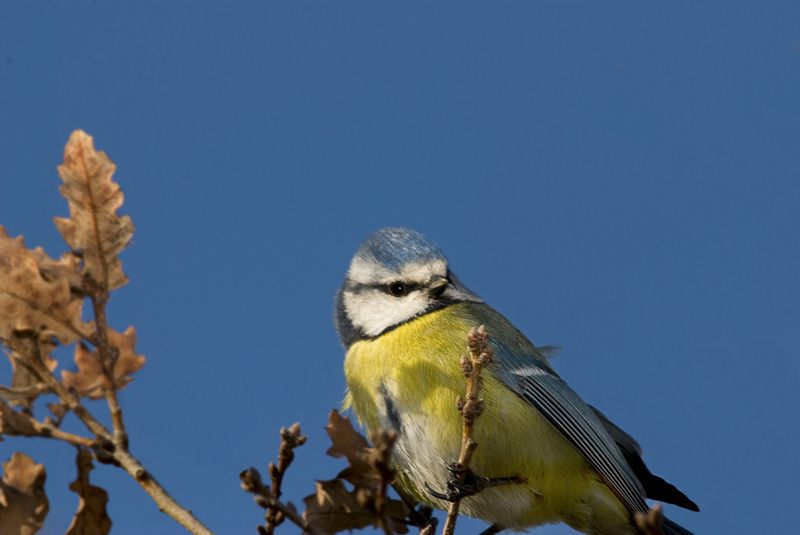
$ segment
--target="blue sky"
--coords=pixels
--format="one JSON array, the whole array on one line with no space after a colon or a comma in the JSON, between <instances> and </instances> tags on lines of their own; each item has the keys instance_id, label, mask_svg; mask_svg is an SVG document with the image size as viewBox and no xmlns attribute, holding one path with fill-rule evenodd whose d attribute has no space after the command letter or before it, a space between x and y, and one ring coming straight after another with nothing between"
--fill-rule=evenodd
<instances>
[{"instance_id":1,"label":"blue sky","mask_svg":"<svg viewBox=\"0 0 800 535\"><path fill-rule=\"evenodd\" d=\"M121 260L132 282L112 295L109 323L119 330L134 324L148 362L121 396L133 452L177 499L217 533L253 533L263 514L239 488L238 472L252 465L264 470L277 453L278 428L300 421L309 439L286 478L286 497L296 503L313 490L313 480L333 477L343 462L324 457L326 415L344 396L343 357L332 323L332 298L361 239L383 226L408 226L440 243L460 279L538 343L565 347L554 366L576 391L640 441L650 468L678 486L701 506L699 515L668 506L666 514L698 534L792 531L800 474L800 5L796 2L658 2L599 5L587 2L0 2L0 6L0 224L56 257L66 248L49 218L68 214L56 170L71 130L83 128L113 160L137 234ZM114 534L182 532L123 471L100 465L91 478L110 492ZM64 533L78 500L65 486L74 479L74 453L62 443L17 438L0 443L2 461L20 449L47 466L51 513L42 534ZM462 535L483 529L476 520L459 526ZM537 530L541 534L571 533L564 525ZM10 368L1 364L0 379L7 384ZM68 352L60 355L63 368L73 366Z\"/></svg>"}]
</instances>

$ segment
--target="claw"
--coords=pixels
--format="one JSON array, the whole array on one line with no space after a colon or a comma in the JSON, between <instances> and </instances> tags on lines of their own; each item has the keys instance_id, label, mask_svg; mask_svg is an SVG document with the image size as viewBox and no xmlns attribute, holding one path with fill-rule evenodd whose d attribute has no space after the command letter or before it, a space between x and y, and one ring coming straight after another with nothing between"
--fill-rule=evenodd
<instances>
[{"instance_id":1,"label":"claw","mask_svg":"<svg viewBox=\"0 0 800 535\"><path fill-rule=\"evenodd\" d=\"M444 494L434 490L425 482L423 482L426 491L431 495L436 498L447 501L456 501L452 500L449 494Z\"/></svg>"},{"instance_id":2,"label":"claw","mask_svg":"<svg viewBox=\"0 0 800 535\"><path fill-rule=\"evenodd\" d=\"M487 478L475 475L470 469L465 469L457 463L451 463L445 466L452 475L446 480L447 493L442 493L434 490L426 483L424 483L425 490L431 495L439 499L451 502L455 502L464 498L475 495L487 488L506 485L525 483L527 480L519 475L515 475L510 477L496 478ZM463 476L463 483L458 480Z\"/></svg>"}]
</instances>

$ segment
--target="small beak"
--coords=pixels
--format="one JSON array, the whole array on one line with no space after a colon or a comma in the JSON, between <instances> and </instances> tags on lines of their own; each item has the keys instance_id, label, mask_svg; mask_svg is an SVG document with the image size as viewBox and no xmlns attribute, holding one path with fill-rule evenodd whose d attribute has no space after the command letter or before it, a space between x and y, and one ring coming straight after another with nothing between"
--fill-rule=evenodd
<instances>
[{"instance_id":1,"label":"small beak","mask_svg":"<svg viewBox=\"0 0 800 535\"><path fill-rule=\"evenodd\" d=\"M431 279L429 285L429 292L433 295L437 297L441 295L444 291L449 282L447 278L439 275L434 275Z\"/></svg>"}]
</instances>

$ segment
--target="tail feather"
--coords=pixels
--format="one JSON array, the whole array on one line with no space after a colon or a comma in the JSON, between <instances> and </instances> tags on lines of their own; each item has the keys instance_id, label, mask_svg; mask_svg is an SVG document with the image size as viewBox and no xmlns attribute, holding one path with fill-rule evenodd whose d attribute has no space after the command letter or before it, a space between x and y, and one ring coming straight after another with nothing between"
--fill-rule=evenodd
<instances>
[{"instance_id":1,"label":"tail feather","mask_svg":"<svg viewBox=\"0 0 800 535\"><path fill-rule=\"evenodd\" d=\"M681 526L672 521L667 518L663 518L662 525L662 530L665 535L694 535L694 534Z\"/></svg>"},{"instance_id":2,"label":"tail feather","mask_svg":"<svg viewBox=\"0 0 800 535\"><path fill-rule=\"evenodd\" d=\"M617 445L634 474L641 483L647 498L663 502L674 504L692 511L699 512L699 507L680 490L660 477L651 473L642 459L642 450L638 442L608 419L599 409L589 406L600 420L606 430Z\"/></svg>"}]
</instances>

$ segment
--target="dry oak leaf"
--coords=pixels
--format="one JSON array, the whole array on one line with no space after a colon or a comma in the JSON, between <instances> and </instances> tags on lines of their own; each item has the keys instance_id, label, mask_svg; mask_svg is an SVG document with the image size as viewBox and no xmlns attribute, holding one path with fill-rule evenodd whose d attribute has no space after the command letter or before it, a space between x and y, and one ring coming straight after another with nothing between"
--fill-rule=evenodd
<instances>
[{"instance_id":1,"label":"dry oak leaf","mask_svg":"<svg viewBox=\"0 0 800 535\"><path fill-rule=\"evenodd\" d=\"M122 271L121 262L116 256L129 245L135 230L128 216L117 216L116 211L123 203L123 196L118 184L112 181L112 176L116 168L103 151L95 151L92 137L81 130L76 130L71 135L65 148L64 164L58 166L59 174L65 184L59 188L62 195L68 200L71 218L54 218L55 225L73 251L81 251L83 260L82 275L88 275L103 287L111 291L128 283L128 278Z\"/></svg>"},{"instance_id":2,"label":"dry oak leaf","mask_svg":"<svg viewBox=\"0 0 800 535\"><path fill-rule=\"evenodd\" d=\"M0 226L0 339L10 340L15 331L37 331L56 336L61 343L67 345L91 334L91 325L81 321L82 300L71 293L69 278L65 276L58 276L58 269L52 267L59 263L47 257L43 250L30 251L26 248L23 237L10 238L4 227ZM40 268L39 261L50 266L49 268Z\"/></svg>"},{"instance_id":3,"label":"dry oak leaf","mask_svg":"<svg viewBox=\"0 0 800 535\"><path fill-rule=\"evenodd\" d=\"M57 403L49 403L46 405L53 415L57 418L59 422L66 415L69 410L64 404L59 402Z\"/></svg>"},{"instance_id":4,"label":"dry oak leaf","mask_svg":"<svg viewBox=\"0 0 800 535\"><path fill-rule=\"evenodd\" d=\"M78 367L78 372L62 371L62 383L68 388L74 387L82 395L94 400L102 398L104 394L105 381L100 361L100 357L97 349L91 350L81 342L76 345L74 361ZM145 357L134 352L136 340L136 333L134 327L130 326L123 334L109 328L107 332L109 345L118 348L119 352L117 359L114 361L113 374L117 390L124 388L134 379L129 375L139 370L146 361Z\"/></svg>"},{"instance_id":5,"label":"dry oak leaf","mask_svg":"<svg viewBox=\"0 0 800 535\"><path fill-rule=\"evenodd\" d=\"M89 450L79 448L76 460L78 471L77 479L69 485L70 490L78 494L80 498L78 509L65 535L107 535L111 528L112 522L106 511L106 505L108 501L108 494L104 489L89 484L89 472L94 468L92 462L92 455Z\"/></svg>"},{"instance_id":6,"label":"dry oak leaf","mask_svg":"<svg viewBox=\"0 0 800 535\"><path fill-rule=\"evenodd\" d=\"M16 406L21 405L29 406L32 399L39 395L49 393L52 391L46 385L33 387L24 389L15 389L0 385L0 399L4 400Z\"/></svg>"},{"instance_id":7,"label":"dry oak leaf","mask_svg":"<svg viewBox=\"0 0 800 535\"><path fill-rule=\"evenodd\" d=\"M68 282L71 290L76 297L82 298L84 294L80 272L81 259L79 255L73 252L69 252L63 253L60 259L56 260L47 255L41 246L28 252L36 260L41 274L45 279L54 280L64 276Z\"/></svg>"},{"instance_id":8,"label":"dry oak leaf","mask_svg":"<svg viewBox=\"0 0 800 535\"><path fill-rule=\"evenodd\" d=\"M35 420L26 414L14 410L4 401L0 400L0 435L15 436L41 436L35 424Z\"/></svg>"},{"instance_id":9,"label":"dry oak leaf","mask_svg":"<svg viewBox=\"0 0 800 535\"><path fill-rule=\"evenodd\" d=\"M36 464L31 458L24 454L16 451L9 462L3 463L4 474L3 479L0 483L0 532L4 535L32 535L40 529L49 510L49 502L44 491L44 485L46 478L46 471L42 464Z\"/></svg>"},{"instance_id":10,"label":"dry oak leaf","mask_svg":"<svg viewBox=\"0 0 800 535\"><path fill-rule=\"evenodd\" d=\"M340 478L326 481L316 481L316 493L308 496L303 501L306 507L303 515L306 520L331 535L344 530L352 531L371 526L379 528L381 519L379 514L363 505L364 499L360 495L365 489L357 488L349 492ZM408 517L409 511L400 500L388 500L388 516L392 519L402 519ZM407 525L399 522L392 522L391 530L398 534L408 533Z\"/></svg>"},{"instance_id":11,"label":"dry oak leaf","mask_svg":"<svg viewBox=\"0 0 800 535\"><path fill-rule=\"evenodd\" d=\"M376 488L381 483L381 475L375 468L375 463L379 457L375 449L370 446L365 438L354 429L348 417L342 417L335 408L329 415L329 425L325 428L333 444L327 451L327 455L336 458L345 457L351 465L339 473L337 477L344 479L358 487Z\"/></svg>"},{"instance_id":12,"label":"dry oak leaf","mask_svg":"<svg viewBox=\"0 0 800 535\"><path fill-rule=\"evenodd\" d=\"M15 396L15 399L8 399L12 406L17 406L22 405L32 409L34 400L41 394L49 393L50 391L46 384L39 381L37 377L20 364L20 360L26 358L13 351L9 352L5 353L9 357L12 367L12 373L11 388L18 393L29 392L29 395ZM58 366L58 361L48 355L55 349L55 345L49 337L45 336L40 336L39 345L39 350L41 358L47 368L52 372Z\"/></svg>"}]
</instances>

